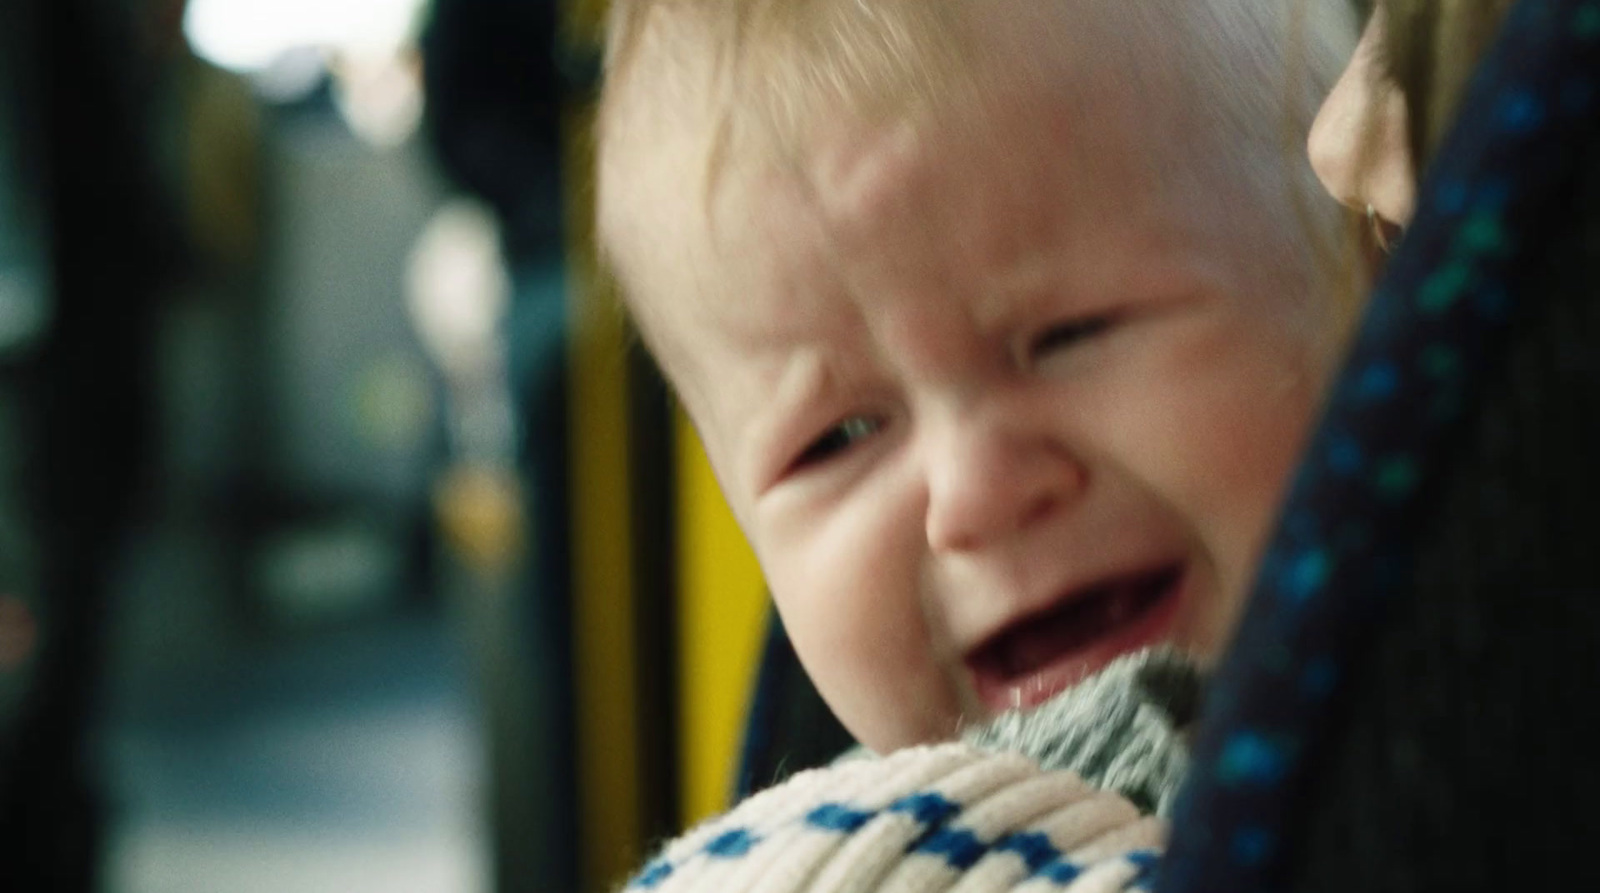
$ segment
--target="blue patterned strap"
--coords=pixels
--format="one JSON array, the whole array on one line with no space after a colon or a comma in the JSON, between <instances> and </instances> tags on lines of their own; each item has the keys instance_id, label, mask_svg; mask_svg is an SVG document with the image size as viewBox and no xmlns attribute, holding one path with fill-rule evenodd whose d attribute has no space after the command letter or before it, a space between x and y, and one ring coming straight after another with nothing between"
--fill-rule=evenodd
<instances>
[{"instance_id":1,"label":"blue patterned strap","mask_svg":"<svg viewBox=\"0 0 1600 893\"><path fill-rule=\"evenodd\" d=\"M1430 485L1454 453L1484 376L1500 362L1512 323L1537 298L1525 286L1551 227L1561 226L1566 195L1595 132L1600 83L1600 0L1521 0L1466 91L1459 118L1424 183L1417 216L1372 300L1346 367L1299 472L1233 646L1219 670L1203 720L1190 779L1175 816L1175 836L1158 887L1164 893L1244 893L1272 890L1284 871L1296 814L1354 647L1364 640L1392 600L1405 595L1418 533L1428 518Z\"/></svg>"}]
</instances>

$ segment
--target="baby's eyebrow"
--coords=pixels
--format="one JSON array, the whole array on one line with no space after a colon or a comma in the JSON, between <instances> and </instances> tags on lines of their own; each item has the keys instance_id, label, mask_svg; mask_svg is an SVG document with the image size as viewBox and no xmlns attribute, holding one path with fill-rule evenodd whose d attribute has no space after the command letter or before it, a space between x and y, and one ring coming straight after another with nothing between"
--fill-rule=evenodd
<instances>
[{"instance_id":1,"label":"baby's eyebrow","mask_svg":"<svg viewBox=\"0 0 1600 893\"><path fill-rule=\"evenodd\" d=\"M1015 308L1039 301L1046 295L1060 293L1062 279L1059 258L1047 252L1037 252L994 271L985 282L983 290L974 303L974 319L980 326L992 326L1000 324L1006 315L1015 312Z\"/></svg>"},{"instance_id":2,"label":"baby's eyebrow","mask_svg":"<svg viewBox=\"0 0 1600 893\"><path fill-rule=\"evenodd\" d=\"M809 408L824 403L837 388L838 380L822 351L817 349L793 349L780 361L781 366L765 398L758 403L748 419L740 438L746 445L744 453L749 473L761 480L756 486L775 473L772 466L782 460L781 452L790 441L803 436L803 426L810 423Z\"/></svg>"}]
</instances>

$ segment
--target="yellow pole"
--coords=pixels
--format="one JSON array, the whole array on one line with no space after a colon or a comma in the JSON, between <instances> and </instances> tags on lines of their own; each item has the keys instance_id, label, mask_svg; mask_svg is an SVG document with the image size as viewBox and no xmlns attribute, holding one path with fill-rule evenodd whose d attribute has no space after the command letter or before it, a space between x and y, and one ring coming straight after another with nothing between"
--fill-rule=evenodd
<instances>
[{"instance_id":1,"label":"yellow pole","mask_svg":"<svg viewBox=\"0 0 1600 893\"><path fill-rule=\"evenodd\" d=\"M629 492L626 331L611 285L599 271L593 238L592 108L575 115L569 130L567 183L571 206L572 388L574 599L581 866L589 890L612 885L643 858L636 660ZM678 603L680 798L685 826L723 809L731 787L765 626L766 598L760 569L726 505L693 429L679 416L676 425L676 543ZM564 0L568 38L599 47L606 0Z\"/></svg>"},{"instance_id":2,"label":"yellow pole","mask_svg":"<svg viewBox=\"0 0 1600 893\"><path fill-rule=\"evenodd\" d=\"M583 888L595 892L612 889L643 860L641 827L635 625L633 598L626 330L610 283L602 274L595 249L592 204L593 164L592 149L593 108L573 109L567 121L565 181L568 193L570 366L569 409L573 563L572 572L579 864ZM598 47L604 3L593 0L566 0L564 25L568 39L580 47Z\"/></svg>"},{"instance_id":3,"label":"yellow pole","mask_svg":"<svg viewBox=\"0 0 1600 893\"><path fill-rule=\"evenodd\" d=\"M722 496L697 436L681 416L677 426L678 483L679 653L681 800L685 827L725 808L736 768L750 694L760 654L767 602L760 568Z\"/></svg>"}]
</instances>

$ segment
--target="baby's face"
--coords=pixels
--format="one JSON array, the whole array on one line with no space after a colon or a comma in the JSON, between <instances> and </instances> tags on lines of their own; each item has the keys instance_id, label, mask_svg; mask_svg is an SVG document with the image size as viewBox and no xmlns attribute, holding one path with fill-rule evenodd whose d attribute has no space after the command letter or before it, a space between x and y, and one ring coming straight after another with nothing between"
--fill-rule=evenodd
<instances>
[{"instance_id":1,"label":"baby's face","mask_svg":"<svg viewBox=\"0 0 1600 893\"><path fill-rule=\"evenodd\" d=\"M1061 89L1035 85L951 118L883 127L836 125L800 168L732 172L722 186L716 225L663 225L656 230L660 274L635 299L640 317L699 429L728 498L758 554L797 652L828 702L861 742L880 750L951 736L961 723L1040 701L1127 651L1165 640L1208 657L1225 644L1337 348L1287 185L1278 207L1187 162L1202 144L1137 96L1103 88L1064 99ZM673 207L698 206L691 178L662 163L657 199L682 191Z\"/></svg>"}]
</instances>

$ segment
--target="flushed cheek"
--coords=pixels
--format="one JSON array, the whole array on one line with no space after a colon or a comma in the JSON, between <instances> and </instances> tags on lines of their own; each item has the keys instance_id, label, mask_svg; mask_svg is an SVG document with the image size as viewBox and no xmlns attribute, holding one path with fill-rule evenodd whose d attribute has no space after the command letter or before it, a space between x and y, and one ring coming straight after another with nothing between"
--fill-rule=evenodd
<instances>
[{"instance_id":1,"label":"flushed cheek","mask_svg":"<svg viewBox=\"0 0 1600 893\"><path fill-rule=\"evenodd\" d=\"M1202 553L1209 581L1200 589L1190 627L1195 644L1211 651L1225 644L1252 579L1254 567L1304 440L1315 407L1318 382L1300 356L1246 340L1221 338L1196 345L1196 352L1161 375L1169 386L1147 390L1144 421L1125 434L1131 465L1149 488L1178 514Z\"/></svg>"},{"instance_id":2,"label":"flushed cheek","mask_svg":"<svg viewBox=\"0 0 1600 893\"><path fill-rule=\"evenodd\" d=\"M833 580L812 579L812 589L788 592L775 587L779 609L804 667L835 714L861 742L879 751L947 737L954 732L958 705L930 650L927 626L919 613L902 610L906 593L894 592L874 575L858 574L850 578Z\"/></svg>"},{"instance_id":3,"label":"flushed cheek","mask_svg":"<svg viewBox=\"0 0 1600 893\"><path fill-rule=\"evenodd\" d=\"M783 540L784 549L768 550L763 559L777 604L803 665L834 712L858 740L877 751L951 737L961 716L957 686L940 664L921 601L919 553L905 536L905 528L882 510L839 519L803 537Z\"/></svg>"}]
</instances>

